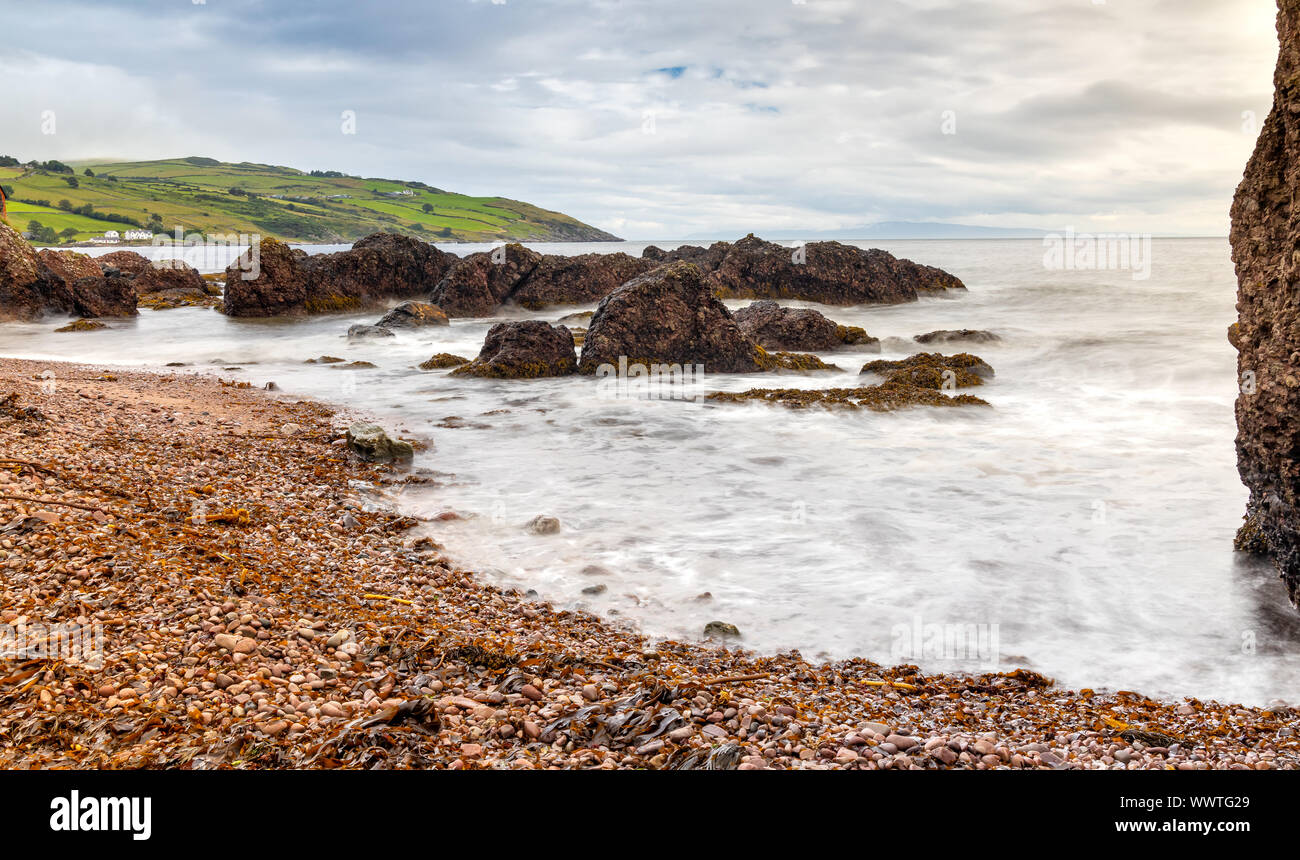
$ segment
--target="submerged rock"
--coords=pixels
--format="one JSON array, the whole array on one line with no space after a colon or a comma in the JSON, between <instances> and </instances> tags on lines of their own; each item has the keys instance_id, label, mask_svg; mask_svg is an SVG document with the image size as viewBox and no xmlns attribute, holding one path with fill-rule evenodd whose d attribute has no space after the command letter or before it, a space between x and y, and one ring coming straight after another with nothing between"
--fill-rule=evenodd
<instances>
[{"instance_id":1,"label":"submerged rock","mask_svg":"<svg viewBox=\"0 0 1300 860\"><path fill-rule=\"evenodd\" d=\"M1274 79L1274 101L1232 203L1231 245L1238 281L1238 322L1229 337L1238 350L1238 394L1235 407L1238 431L1236 445L1239 474L1249 492L1245 523L1235 541L1240 548L1269 553L1281 574L1292 602L1300 606L1300 420L1300 268L1294 250L1300 243L1300 205L1297 201L1300 167L1300 0L1280 0L1277 22L1280 48Z\"/></svg>"},{"instance_id":2,"label":"submerged rock","mask_svg":"<svg viewBox=\"0 0 1300 860\"><path fill-rule=\"evenodd\" d=\"M451 368L460 366L469 363L471 360L457 355L446 353L438 353L420 364L419 368L423 370L430 370Z\"/></svg>"},{"instance_id":3,"label":"submerged rock","mask_svg":"<svg viewBox=\"0 0 1300 860\"><path fill-rule=\"evenodd\" d=\"M376 424L365 422L357 422L348 429L346 438L348 447L362 459L371 462L407 462L413 459L414 449L411 443L390 438L383 428Z\"/></svg>"},{"instance_id":4,"label":"submerged rock","mask_svg":"<svg viewBox=\"0 0 1300 860\"><path fill-rule=\"evenodd\" d=\"M573 336L567 328L534 320L499 323L490 328L478 357L473 361L454 370L452 374L502 378L532 378L561 376L574 373L577 365Z\"/></svg>"},{"instance_id":5,"label":"submerged rock","mask_svg":"<svg viewBox=\"0 0 1300 860\"><path fill-rule=\"evenodd\" d=\"M386 313L376 325L383 328L412 328L430 326L445 326L450 324L447 315L436 305L418 301L407 301L395 307Z\"/></svg>"},{"instance_id":6,"label":"submerged rock","mask_svg":"<svg viewBox=\"0 0 1300 860\"><path fill-rule=\"evenodd\" d=\"M376 325L360 324L356 324L349 327L347 334L347 338L352 339L389 338L396 336L387 328Z\"/></svg>"},{"instance_id":7,"label":"submerged rock","mask_svg":"<svg viewBox=\"0 0 1300 860\"><path fill-rule=\"evenodd\" d=\"M531 534L540 536L558 534L561 530L561 523L556 517L540 515L535 517L527 523L526 530Z\"/></svg>"},{"instance_id":8,"label":"submerged rock","mask_svg":"<svg viewBox=\"0 0 1300 860\"><path fill-rule=\"evenodd\" d=\"M358 240L349 251L311 256L271 238L260 240L255 267L251 250L226 269L224 314L240 317L335 313L378 305L388 299L414 297L431 291L458 257L422 241L389 233L379 233Z\"/></svg>"},{"instance_id":9,"label":"submerged rock","mask_svg":"<svg viewBox=\"0 0 1300 860\"><path fill-rule=\"evenodd\" d=\"M880 349L878 339L870 337L862 328L839 325L814 309L783 307L773 300L761 300L734 312L733 317L746 335L765 349L808 351L825 351L849 346L876 351Z\"/></svg>"},{"instance_id":10,"label":"submerged rock","mask_svg":"<svg viewBox=\"0 0 1300 860\"><path fill-rule=\"evenodd\" d=\"M799 409L814 407L833 409L864 409L877 412L888 412L918 406L950 407L955 406L990 406L986 400L967 394L949 396L934 388L923 387L898 381L888 381L879 385L848 388L808 389L752 389L742 392L715 392L706 396L709 401L728 403L763 402Z\"/></svg>"},{"instance_id":11,"label":"submerged rock","mask_svg":"<svg viewBox=\"0 0 1300 860\"><path fill-rule=\"evenodd\" d=\"M650 271L611 292L598 306L585 337L579 372L593 375L601 364L617 366L622 356L630 363L703 365L706 372L722 373L755 372L765 369L761 360L767 354L746 336L723 304L716 298L696 265L679 261Z\"/></svg>"},{"instance_id":12,"label":"submerged rock","mask_svg":"<svg viewBox=\"0 0 1300 860\"><path fill-rule=\"evenodd\" d=\"M103 329L107 327L104 323L94 320L80 319L55 329L55 333L79 332Z\"/></svg>"},{"instance_id":13,"label":"submerged rock","mask_svg":"<svg viewBox=\"0 0 1300 860\"><path fill-rule=\"evenodd\" d=\"M860 371L861 375L873 374L883 376L889 381L905 383L921 387L939 390L980 385L994 376L993 368L977 356L965 353L946 356L939 353L921 353L902 360L878 360L866 363Z\"/></svg>"},{"instance_id":14,"label":"submerged rock","mask_svg":"<svg viewBox=\"0 0 1300 860\"><path fill-rule=\"evenodd\" d=\"M986 330L961 329L959 330L938 330L914 336L913 340L921 344L963 342L980 343L997 342L1001 340L1000 336Z\"/></svg>"}]
</instances>

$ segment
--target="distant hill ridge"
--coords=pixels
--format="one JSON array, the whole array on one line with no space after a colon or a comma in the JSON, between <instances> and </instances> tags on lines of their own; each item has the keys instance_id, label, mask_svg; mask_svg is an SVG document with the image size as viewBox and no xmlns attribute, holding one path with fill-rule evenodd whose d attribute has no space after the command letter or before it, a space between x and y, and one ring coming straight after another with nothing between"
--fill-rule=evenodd
<instances>
[{"instance_id":1,"label":"distant hill ridge","mask_svg":"<svg viewBox=\"0 0 1300 860\"><path fill-rule=\"evenodd\" d=\"M8 200L10 224L25 231L33 220L64 241L84 241L111 231L139 228L171 233L179 225L189 232L212 234L248 233L296 242L349 242L383 230L435 241L619 241L617 237L561 213L502 197L474 197L450 192L421 182L350 176L337 171L303 171L295 168L246 162L235 164L199 156L154 161L120 162L89 161L64 164L57 161L19 163L13 157L0 157L0 183Z\"/></svg>"}]
</instances>

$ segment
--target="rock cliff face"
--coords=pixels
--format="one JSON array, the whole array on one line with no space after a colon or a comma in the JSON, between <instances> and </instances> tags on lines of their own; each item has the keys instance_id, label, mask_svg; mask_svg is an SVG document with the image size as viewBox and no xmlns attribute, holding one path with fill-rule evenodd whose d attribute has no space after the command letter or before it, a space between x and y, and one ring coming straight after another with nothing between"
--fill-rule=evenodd
<instances>
[{"instance_id":1,"label":"rock cliff face","mask_svg":"<svg viewBox=\"0 0 1300 860\"><path fill-rule=\"evenodd\" d=\"M1238 322L1230 328L1229 339L1238 350L1239 392L1236 403L1238 469L1250 492L1245 524L1238 533L1236 545L1240 550L1268 553L1275 560L1293 603L1300 603L1300 253L1300 211L1295 198L1300 187L1300 0L1280 0L1277 26L1281 49L1274 77L1275 99L1232 205L1231 245L1238 278Z\"/></svg>"}]
</instances>

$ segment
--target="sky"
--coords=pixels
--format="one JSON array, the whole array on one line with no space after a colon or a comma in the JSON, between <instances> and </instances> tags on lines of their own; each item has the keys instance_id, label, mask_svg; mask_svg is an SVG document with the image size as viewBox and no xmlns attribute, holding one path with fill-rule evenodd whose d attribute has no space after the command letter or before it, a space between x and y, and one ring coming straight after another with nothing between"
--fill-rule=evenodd
<instances>
[{"instance_id":1,"label":"sky","mask_svg":"<svg viewBox=\"0 0 1300 860\"><path fill-rule=\"evenodd\" d=\"M563 212L629 240L847 229L880 221L937 221L1010 227L1226 236L1231 197L1271 103L1276 46L1273 0L428 0L421 2L302 0L6 0L0 8L0 153L27 159L164 158L195 155L426 182L449 191L514 198Z\"/></svg>"}]
</instances>

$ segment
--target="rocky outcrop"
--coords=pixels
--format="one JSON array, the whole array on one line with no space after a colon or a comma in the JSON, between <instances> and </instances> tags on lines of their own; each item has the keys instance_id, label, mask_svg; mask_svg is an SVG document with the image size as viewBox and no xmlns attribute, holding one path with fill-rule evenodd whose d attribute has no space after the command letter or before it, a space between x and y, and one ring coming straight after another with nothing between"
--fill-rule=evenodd
<instances>
[{"instance_id":1,"label":"rocky outcrop","mask_svg":"<svg viewBox=\"0 0 1300 860\"><path fill-rule=\"evenodd\" d=\"M617 366L621 357L631 364L663 364L704 365L705 372L724 373L763 371L765 352L745 335L722 302L716 298L696 264L677 262L657 268L617 288L600 303L586 332L579 372L593 375L601 364Z\"/></svg>"},{"instance_id":2,"label":"rocky outcrop","mask_svg":"<svg viewBox=\"0 0 1300 860\"><path fill-rule=\"evenodd\" d=\"M490 252L472 254L456 264L433 290L431 299L451 317L490 316L504 305L515 305L530 309L539 309L551 305L586 304L598 301L623 283L655 266L653 262L621 253L580 255L576 256L542 255L517 244L511 244Z\"/></svg>"},{"instance_id":3,"label":"rocky outcrop","mask_svg":"<svg viewBox=\"0 0 1300 860\"><path fill-rule=\"evenodd\" d=\"M561 376L574 373L577 364L573 337L567 328L534 320L499 323L490 329L478 357L468 364L458 367L452 374L502 378L535 378Z\"/></svg>"},{"instance_id":4,"label":"rocky outcrop","mask_svg":"<svg viewBox=\"0 0 1300 860\"><path fill-rule=\"evenodd\" d=\"M84 317L106 317L129 316L137 314L138 297L134 278L127 274L110 270L102 275L80 278L71 284L75 312Z\"/></svg>"},{"instance_id":5,"label":"rocky outcrop","mask_svg":"<svg viewBox=\"0 0 1300 860\"><path fill-rule=\"evenodd\" d=\"M98 265L89 268L83 261L90 258L65 252L46 252L40 255L15 230L0 222L0 320L33 320L45 315L76 315L81 317L128 316L135 313L135 293L129 279L116 278L111 284L98 277L86 277L84 273L101 275Z\"/></svg>"},{"instance_id":6,"label":"rocky outcrop","mask_svg":"<svg viewBox=\"0 0 1300 860\"><path fill-rule=\"evenodd\" d=\"M1236 445L1239 474L1249 491L1245 523L1236 536L1238 549L1268 553L1274 559L1293 603L1300 605L1300 269L1295 249L1300 245L1300 207L1297 203L1297 189L1300 185L1300 0L1280 0L1277 22L1280 50L1274 78L1275 94L1271 112L1264 123L1231 207L1231 243L1238 281L1238 320L1229 337L1238 352L1239 392L1235 407L1238 430Z\"/></svg>"},{"instance_id":7,"label":"rocky outcrop","mask_svg":"<svg viewBox=\"0 0 1300 860\"><path fill-rule=\"evenodd\" d=\"M225 314L238 317L258 317L342 312L379 305L386 300L410 298L428 293L441 280L457 257L420 240L388 233L379 233L357 241L350 250L332 254L309 256L300 249L293 249L274 239L261 240L254 265L250 251L226 269ZM255 279L245 276L256 273Z\"/></svg>"},{"instance_id":8,"label":"rocky outcrop","mask_svg":"<svg viewBox=\"0 0 1300 860\"><path fill-rule=\"evenodd\" d=\"M919 294L965 288L959 279L941 270L899 259L882 250L865 250L835 242L815 242L796 249L761 240L751 235L733 245L710 276L717 294L725 298L795 299L840 306L870 303L898 303L914 301Z\"/></svg>"},{"instance_id":9,"label":"rocky outcrop","mask_svg":"<svg viewBox=\"0 0 1300 860\"><path fill-rule=\"evenodd\" d=\"M408 301L397 306L386 313L376 325L383 328L414 328L430 326L445 326L450 324L447 316L438 306L418 301Z\"/></svg>"},{"instance_id":10,"label":"rocky outcrop","mask_svg":"<svg viewBox=\"0 0 1300 860\"><path fill-rule=\"evenodd\" d=\"M797 248L767 242L751 234L733 244L719 242L707 247L683 246L668 252L650 245L642 256L655 262L690 261L701 267L721 298L785 299L804 300L839 306L873 303L897 303L915 301L918 295L966 288L958 278L940 269L901 259L879 249L866 250L836 242L813 242Z\"/></svg>"},{"instance_id":11,"label":"rocky outcrop","mask_svg":"<svg viewBox=\"0 0 1300 860\"><path fill-rule=\"evenodd\" d=\"M433 289L430 300L437 305L450 317L479 317L492 315L540 262L542 255L513 242L494 251L471 254L456 263Z\"/></svg>"},{"instance_id":12,"label":"rocky outcrop","mask_svg":"<svg viewBox=\"0 0 1300 860\"><path fill-rule=\"evenodd\" d=\"M767 350L825 351L851 346L862 351L880 351L879 340L869 336L862 328L839 325L814 309L783 307L773 300L762 300L732 313L744 334Z\"/></svg>"},{"instance_id":13,"label":"rocky outcrop","mask_svg":"<svg viewBox=\"0 0 1300 860\"><path fill-rule=\"evenodd\" d=\"M146 262L146 266L135 273L134 280L140 306L156 309L161 309L192 305L212 305L220 294L219 288L205 280L197 270L180 260L167 260L156 263ZM107 274L111 268L105 268Z\"/></svg>"},{"instance_id":14,"label":"rocky outcrop","mask_svg":"<svg viewBox=\"0 0 1300 860\"><path fill-rule=\"evenodd\" d=\"M643 250L642 257L658 265L673 262L692 262L707 273L717 269L731 248L731 243L719 241L707 247L682 245L669 252L652 245Z\"/></svg>"},{"instance_id":15,"label":"rocky outcrop","mask_svg":"<svg viewBox=\"0 0 1300 860\"><path fill-rule=\"evenodd\" d=\"M508 297L507 301L529 309L539 309L550 305L573 304L589 304L598 301L629 280L655 267L656 263L619 252L605 254L596 253L574 256L544 255L537 265Z\"/></svg>"},{"instance_id":16,"label":"rocky outcrop","mask_svg":"<svg viewBox=\"0 0 1300 860\"><path fill-rule=\"evenodd\" d=\"M40 249L37 253L38 258L58 276L69 283L73 283L82 278L99 276L103 273L97 262L87 255L67 250Z\"/></svg>"}]
</instances>

